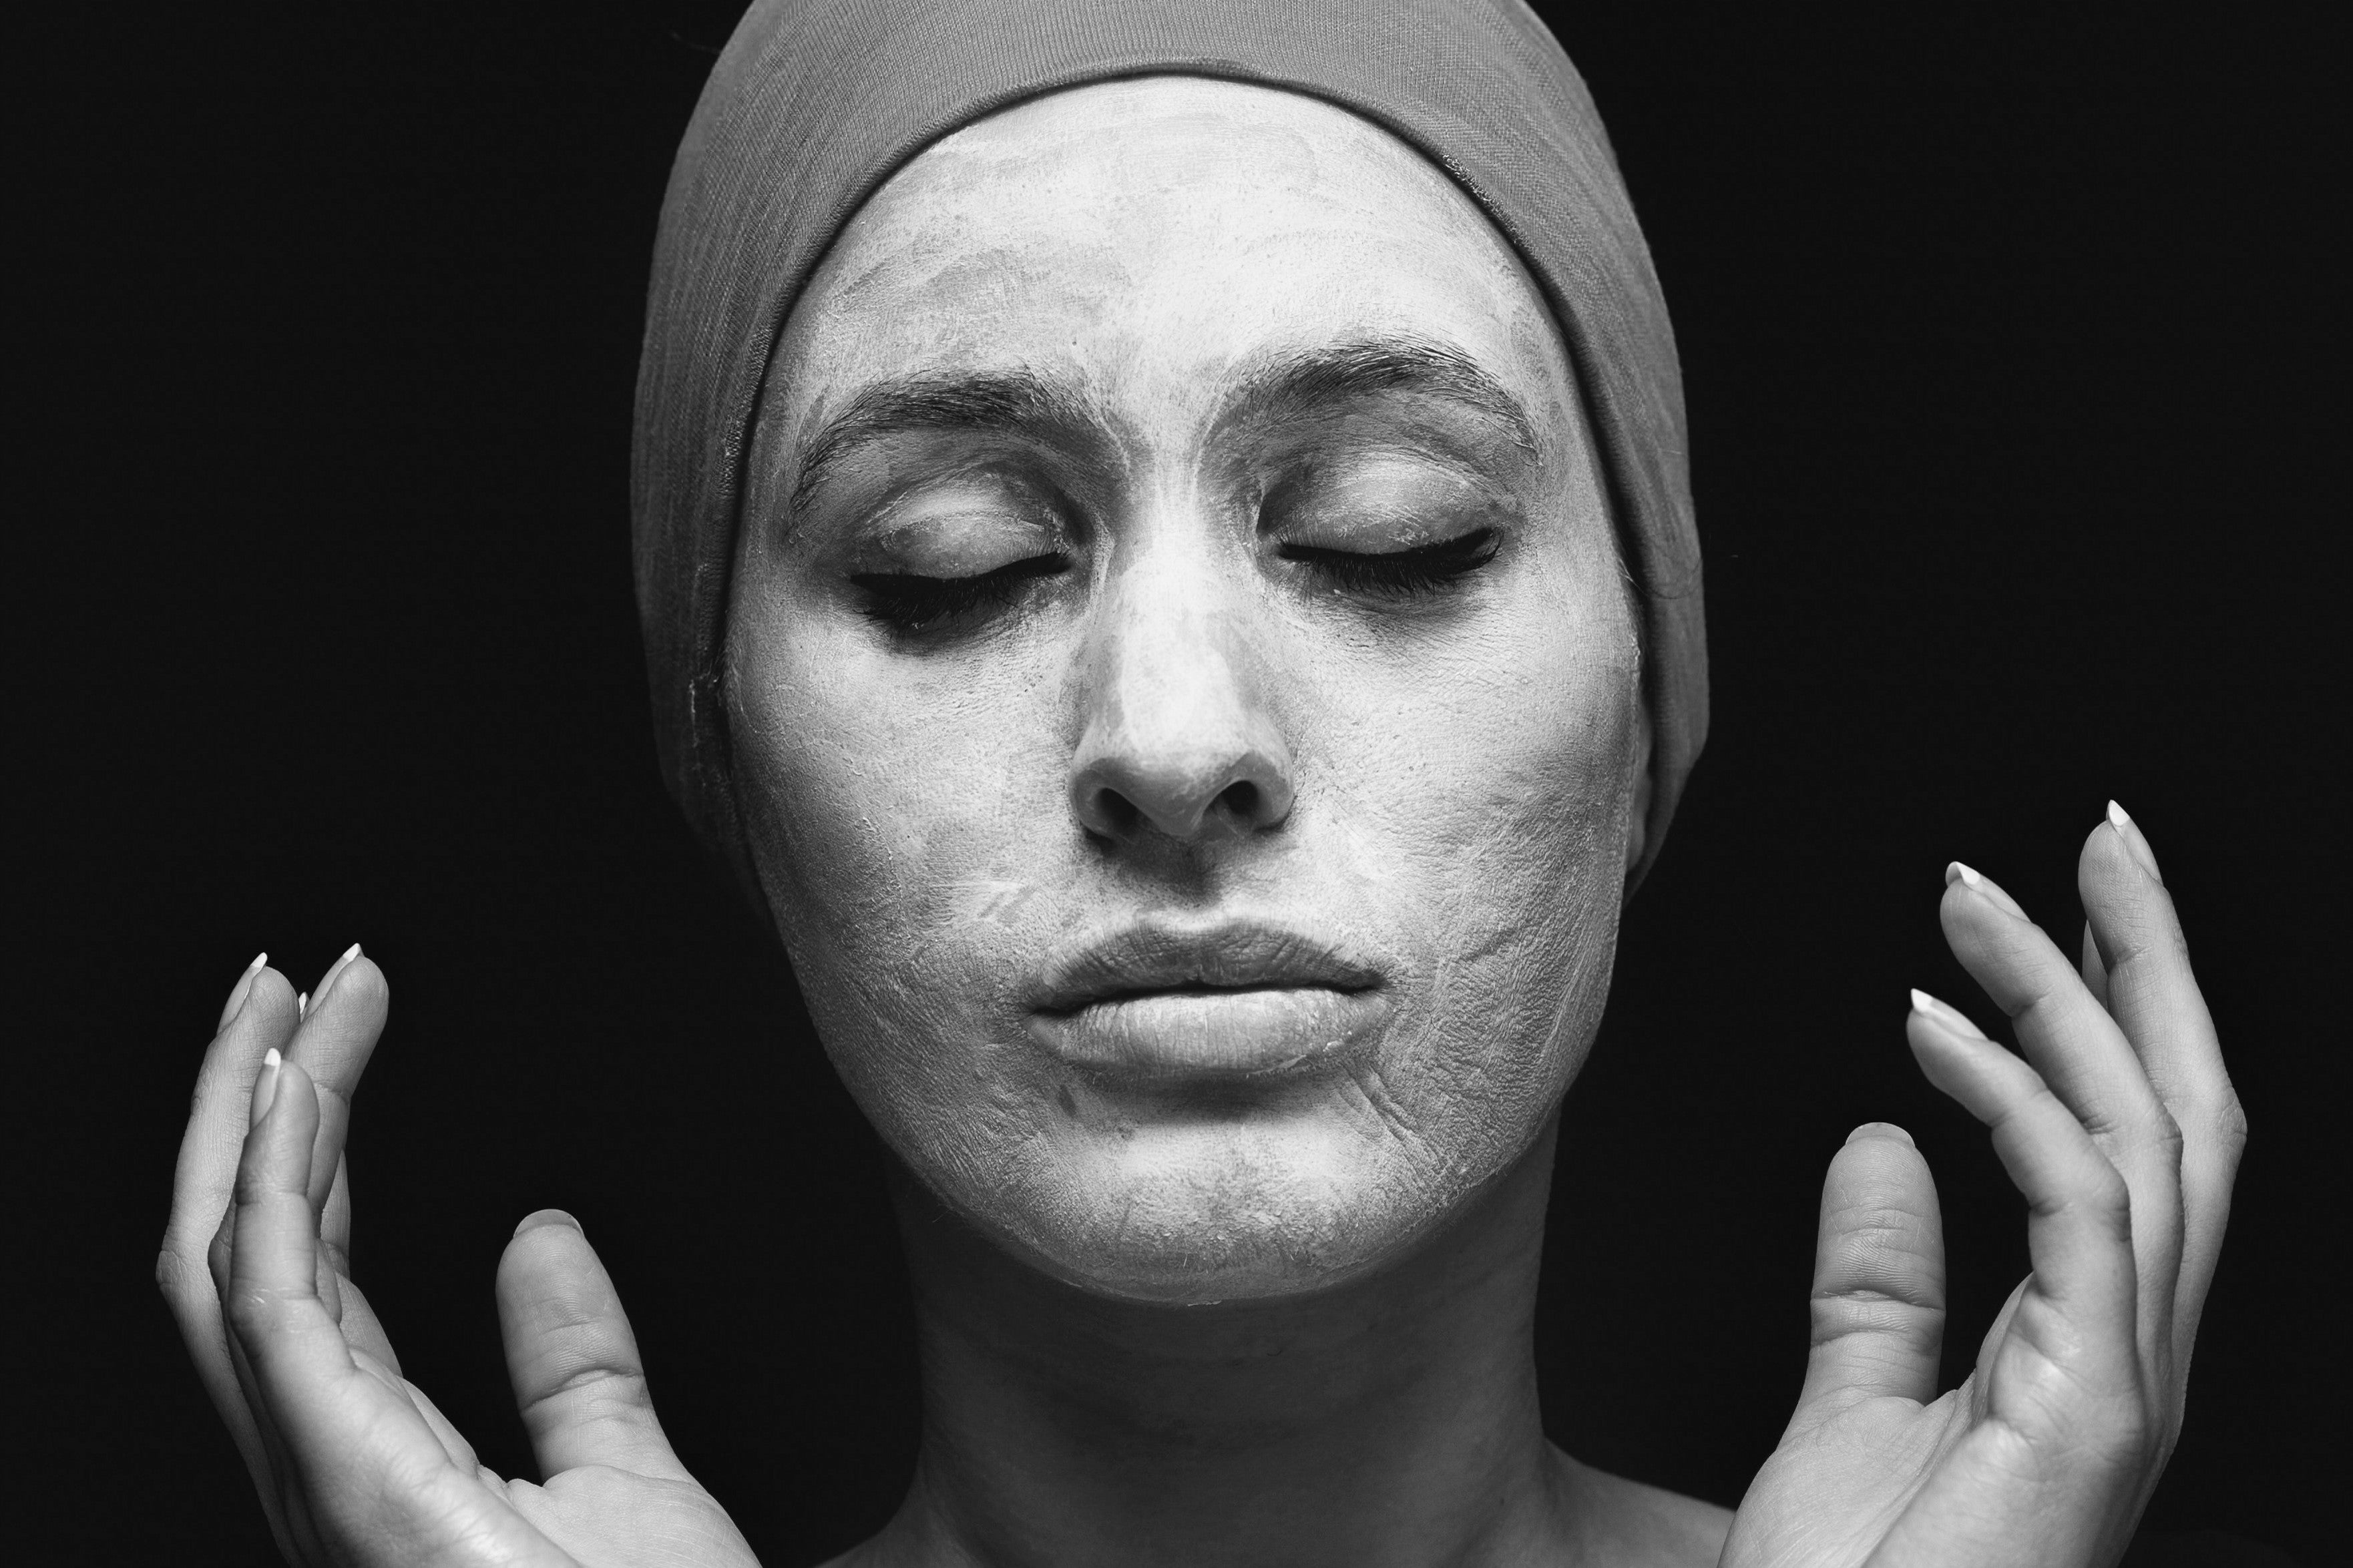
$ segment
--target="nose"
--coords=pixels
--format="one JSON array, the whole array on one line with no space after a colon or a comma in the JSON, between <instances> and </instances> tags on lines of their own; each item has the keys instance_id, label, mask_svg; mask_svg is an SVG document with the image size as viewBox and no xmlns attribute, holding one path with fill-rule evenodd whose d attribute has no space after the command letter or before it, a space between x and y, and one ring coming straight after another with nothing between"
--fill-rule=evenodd
<instances>
[{"instance_id":1,"label":"nose","mask_svg":"<svg viewBox=\"0 0 2353 1568\"><path fill-rule=\"evenodd\" d=\"M1147 571L1138 563L1135 582L1114 594L1089 653L1088 719L1071 766L1070 798L1074 818L1089 833L1126 844L1154 832L1187 844L1240 836L1282 824L1293 805L1293 761L1280 728L1264 701L1265 673L1246 625L1247 610L1218 603L1214 586Z\"/></svg>"}]
</instances>

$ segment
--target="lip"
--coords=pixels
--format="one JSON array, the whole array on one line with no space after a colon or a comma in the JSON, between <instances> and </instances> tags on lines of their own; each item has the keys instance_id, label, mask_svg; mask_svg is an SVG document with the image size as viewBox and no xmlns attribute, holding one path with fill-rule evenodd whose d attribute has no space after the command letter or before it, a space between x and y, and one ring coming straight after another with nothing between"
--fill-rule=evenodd
<instances>
[{"instance_id":1,"label":"lip","mask_svg":"<svg viewBox=\"0 0 2353 1568\"><path fill-rule=\"evenodd\" d=\"M1052 1054L1071 1065L1113 1077L1164 1079L1288 1076L1341 1054L1377 1027L1388 1012L1379 972L1316 937L1276 924L1233 921L1199 924L1148 920L1067 949L1046 965L1031 994L1030 1034Z\"/></svg>"}]
</instances>

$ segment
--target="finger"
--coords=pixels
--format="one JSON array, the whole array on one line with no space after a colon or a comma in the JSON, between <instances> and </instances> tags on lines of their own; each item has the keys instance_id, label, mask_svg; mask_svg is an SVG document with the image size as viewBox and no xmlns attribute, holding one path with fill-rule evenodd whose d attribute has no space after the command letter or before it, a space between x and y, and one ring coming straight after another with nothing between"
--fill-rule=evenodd
<instances>
[{"instance_id":1,"label":"finger","mask_svg":"<svg viewBox=\"0 0 2353 1568\"><path fill-rule=\"evenodd\" d=\"M315 1212L307 1193L319 1112L318 1097L301 1068L290 1062L273 1062L254 1092L254 1122L243 1150L237 1179L224 1308L232 1331L253 1369L263 1399L269 1399L272 1376L340 1373L353 1368L347 1345L319 1291Z\"/></svg>"},{"instance_id":2,"label":"finger","mask_svg":"<svg viewBox=\"0 0 2353 1568\"><path fill-rule=\"evenodd\" d=\"M293 989L283 977L259 962L237 980L225 1022L204 1056L177 1162L172 1212L158 1256L157 1279L201 1380L269 1507L274 1509L268 1454L259 1427L237 1378L210 1262L213 1239L224 1222L248 1124L253 1086L268 1051L290 1042L296 1023Z\"/></svg>"},{"instance_id":3,"label":"finger","mask_svg":"<svg viewBox=\"0 0 2353 1568\"><path fill-rule=\"evenodd\" d=\"M226 1342L242 1403L258 1432L262 1458L252 1471L282 1552L290 1561L304 1560L290 1542L302 1532L300 1520L288 1510L299 1510L300 1501L293 1457L252 1363L237 1335L224 1325ZM237 1208L233 1202L225 1213L208 1255L216 1301L226 1304L236 1299L233 1274ZM322 1310L340 1325L343 1316L341 1281L326 1266L322 1256L315 1262L315 1285ZM257 1130L274 1100L275 1079L282 1065L275 1051L267 1058L252 1098L250 1119Z\"/></svg>"},{"instance_id":4,"label":"finger","mask_svg":"<svg viewBox=\"0 0 2353 1568\"><path fill-rule=\"evenodd\" d=\"M224 1318L220 1325L246 1433L252 1436L251 1452L242 1451L282 1557L294 1563L304 1560L297 1548L286 1480L293 1472L288 1450L272 1420L248 1358ZM234 1204L227 1207L207 1256L216 1311L231 1299L231 1264L236 1212ZM273 1079L280 1063L274 1051L266 1059L263 1073ZM253 1104L261 1104L258 1092Z\"/></svg>"},{"instance_id":5,"label":"finger","mask_svg":"<svg viewBox=\"0 0 2353 1568\"><path fill-rule=\"evenodd\" d=\"M297 1491L306 1436L317 1442L315 1406L321 1389L334 1390L353 1370L347 1346L318 1290L314 1213L307 1194L318 1114L316 1096L301 1073L272 1051L259 1077L248 1106L249 1131L241 1152L231 1207L216 1247L220 1295L236 1373L261 1435L269 1466L261 1488L283 1547L290 1524L286 1515L290 1492Z\"/></svg>"},{"instance_id":6,"label":"finger","mask_svg":"<svg viewBox=\"0 0 2353 1568\"><path fill-rule=\"evenodd\" d=\"M1983 1037L1963 1017L1934 998L1920 995L1905 1028L1914 1053L1929 1080L1989 1126L1997 1154L2029 1206L2028 1238L2033 1277L2013 1327L2031 1335L2037 1352L2066 1373L2063 1384L2116 1394L2131 1393L2141 1384L2137 1342L2137 1276L2130 1187L2070 1110L2030 1065Z\"/></svg>"},{"instance_id":7,"label":"finger","mask_svg":"<svg viewBox=\"0 0 2353 1568\"><path fill-rule=\"evenodd\" d=\"M2084 924L2080 943L2079 970L2086 989L2104 1009L2108 1008L2109 997L2105 963L2100 955L2091 922L2087 920Z\"/></svg>"},{"instance_id":8,"label":"finger","mask_svg":"<svg viewBox=\"0 0 2353 1568\"><path fill-rule=\"evenodd\" d=\"M2076 967L1997 885L1956 862L1940 910L1947 940L1957 957L2013 1023L2023 1056L2129 1186L2140 1275L2138 1342L2153 1368L2171 1363L2172 1303L2181 1255L2180 1129L2162 1104L2125 1034L2088 991Z\"/></svg>"},{"instance_id":9,"label":"finger","mask_svg":"<svg viewBox=\"0 0 2353 1568\"><path fill-rule=\"evenodd\" d=\"M1811 1349L1800 1410L1826 1399L1834 1408L1856 1399L1887 1395L1926 1403L1936 1396L1946 1306L1940 1212L1933 1178L1907 1132L1888 1123L1872 1123L1856 1129L1830 1164L1821 1200L1811 1302Z\"/></svg>"},{"instance_id":10,"label":"finger","mask_svg":"<svg viewBox=\"0 0 2353 1568\"><path fill-rule=\"evenodd\" d=\"M502 1337L517 1404L543 1479L584 1465L610 1465L656 1478L686 1478L655 1415L635 1339L608 1276L572 1216L557 1210L542 1210L523 1220L501 1261L497 1287Z\"/></svg>"},{"instance_id":11,"label":"finger","mask_svg":"<svg viewBox=\"0 0 2353 1568\"><path fill-rule=\"evenodd\" d=\"M263 1458L252 1475L280 1553L289 1563L300 1563L306 1560L297 1544L297 1524L289 1509L293 1502L286 1479L294 1474L290 1455L268 1410L251 1365L235 1334L227 1332L227 1342L237 1382L258 1433ZM227 1261L224 1251L219 1268L220 1300L227 1300Z\"/></svg>"},{"instance_id":12,"label":"finger","mask_svg":"<svg viewBox=\"0 0 2353 1568\"><path fill-rule=\"evenodd\" d=\"M2109 1008L2182 1135L2180 1167L2184 1233L2175 1317L2176 1347L2183 1361L2219 1255L2235 1173L2246 1134L2246 1121L2223 1062L2212 1019L2192 973L2177 911L2138 826L2112 801L2107 821L2090 834L2078 862L2078 887L2108 980Z\"/></svg>"},{"instance_id":13,"label":"finger","mask_svg":"<svg viewBox=\"0 0 2353 1568\"><path fill-rule=\"evenodd\" d=\"M319 1146L312 1164L313 1206L325 1205L343 1158L353 1098L388 1016L389 987L380 969L353 944L332 967L313 994L286 1057L302 1068L316 1086L321 1104ZM326 1238L338 1252L348 1250L348 1231Z\"/></svg>"},{"instance_id":14,"label":"finger","mask_svg":"<svg viewBox=\"0 0 2353 1568\"><path fill-rule=\"evenodd\" d=\"M167 1227L166 1247L192 1263L200 1263L227 1202L248 1126L252 1091L267 1052L289 1046L299 1022L290 985L274 969L248 969L231 993L235 1005L209 1046L199 1069L175 1172L173 1214Z\"/></svg>"}]
</instances>

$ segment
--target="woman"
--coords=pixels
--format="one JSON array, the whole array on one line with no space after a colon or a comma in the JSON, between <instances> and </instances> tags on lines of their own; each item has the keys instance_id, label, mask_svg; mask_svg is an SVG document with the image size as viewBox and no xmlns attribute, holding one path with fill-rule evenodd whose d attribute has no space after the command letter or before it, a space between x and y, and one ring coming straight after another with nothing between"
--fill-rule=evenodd
<instances>
[{"instance_id":1,"label":"woman","mask_svg":"<svg viewBox=\"0 0 2353 1568\"><path fill-rule=\"evenodd\" d=\"M2242 1128L2147 842L2116 807L2084 847L2084 950L2071 963L1994 884L1956 865L1941 912L1955 953L2018 1027L2026 1062L1919 994L1906 1033L1927 1076L1983 1120L2030 1208L2033 1263L1961 1389L1938 1394L1942 1245L1927 1169L1900 1129L1858 1128L1825 1181L1809 1380L1785 1440L1736 1514L1603 1474L1550 1448L1536 1420L1528 1324L1557 1107L1599 1020L1621 901L1654 853L1705 726L1704 665L1673 353L1654 281L1588 101L1539 23L1513 4L1031 7L993 0L910 9L861 1L756 7L715 74L672 180L640 388L638 580L665 755L680 799L782 937L833 1061L891 1149L926 1362L926 1449L905 1506L851 1562L2111 1563L2168 1452ZM652 1415L628 1325L576 1223L553 1210L525 1219L499 1276L510 1369L546 1484L500 1481L412 1386L341 1265L343 1108L385 1017L384 978L355 949L305 998L259 966L231 994L184 1149L164 1288L296 1561L713 1563L749 1560L724 1512L680 1467Z\"/></svg>"}]
</instances>

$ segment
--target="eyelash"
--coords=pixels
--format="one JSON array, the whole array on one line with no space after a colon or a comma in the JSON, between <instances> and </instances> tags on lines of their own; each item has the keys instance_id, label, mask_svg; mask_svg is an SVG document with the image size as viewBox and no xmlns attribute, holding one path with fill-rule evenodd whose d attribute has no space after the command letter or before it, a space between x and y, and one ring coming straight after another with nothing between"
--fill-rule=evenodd
<instances>
[{"instance_id":1,"label":"eyelash","mask_svg":"<svg viewBox=\"0 0 2353 1568\"><path fill-rule=\"evenodd\" d=\"M1488 564L1497 553L1498 541L1493 528L1481 528L1449 540L1395 552L1367 553L1295 544L1280 546L1280 557L1318 569L1333 585L1347 593L1406 602L1444 590L1457 580Z\"/></svg>"},{"instance_id":2,"label":"eyelash","mask_svg":"<svg viewBox=\"0 0 2353 1568\"><path fill-rule=\"evenodd\" d=\"M871 618L902 632L921 631L986 610L999 610L1011 605L1029 580L1060 574L1071 565L1067 556L1050 554L1024 559L976 576L944 578L904 574L854 574L849 580L870 596L864 610Z\"/></svg>"},{"instance_id":3,"label":"eyelash","mask_svg":"<svg viewBox=\"0 0 2353 1568\"><path fill-rule=\"evenodd\" d=\"M1029 580L1060 574L1071 567L1068 557L1050 554L1024 559L973 577L944 578L905 574L856 574L849 580L869 595L866 614L902 633L922 631L984 611L1008 607ZM1395 552L1367 553L1295 544L1280 546L1281 558L1316 569L1343 592L1407 601L1438 592L1493 560L1498 544L1493 529L1481 528L1452 539Z\"/></svg>"}]
</instances>

